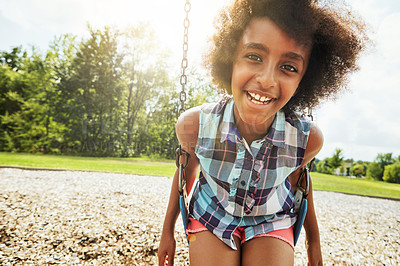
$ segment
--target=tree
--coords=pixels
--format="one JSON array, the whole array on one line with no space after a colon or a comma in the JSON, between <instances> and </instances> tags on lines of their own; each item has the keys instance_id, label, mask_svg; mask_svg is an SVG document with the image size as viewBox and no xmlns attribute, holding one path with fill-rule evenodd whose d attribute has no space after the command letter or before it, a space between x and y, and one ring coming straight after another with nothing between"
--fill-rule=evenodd
<instances>
[{"instance_id":1,"label":"tree","mask_svg":"<svg viewBox=\"0 0 400 266\"><path fill-rule=\"evenodd\" d=\"M392 153L388 153L382 154L384 153L379 153L376 158L375 161L376 162L378 162L381 166L383 170L386 165L389 165L394 163L394 161L392 157L393 154Z\"/></svg>"},{"instance_id":2,"label":"tree","mask_svg":"<svg viewBox=\"0 0 400 266\"><path fill-rule=\"evenodd\" d=\"M51 69L49 65L48 55L44 57L35 51L33 46L31 57L27 57L25 51L21 58L12 57L12 60L5 59L12 64L2 68L6 78L1 89L6 104L6 108L0 115L1 123L1 127L4 131L0 136L0 147L4 150L8 151L49 152L58 152L50 147L52 142L56 142L64 135L65 127L54 120L51 103L54 90L54 81L51 77ZM14 48L13 52L17 51Z\"/></svg>"},{"instance_id":3,"label":"tree","mask_svg":"<svg viewBox=\"0 0 400 266\"><path fill-rule=\"evenodd\" d=\"M377 180L382 180L383 172L383 170L380 163L374 162L373 162L369 164L367 168L366 176L369 178Z\"/></svg>"},{"instance_id":4,"label":"tree","mask_svg":"<svg viewBox=\"0 0 400 266\"><path fill-rule=\"evenodd\" d=\"M7 98L6 94L10 92L16 92L21 94L23 86L20 86L17 84L20 76L28 59L26 51L22 51L22 46L18 47L14 47L11 52L4 51L0 52L0 115L11 114L19 110L20 110L20 103L17 101L13 101Z\"/></svg>"},{"instance_id":5,"label":"tree","mask_svg":"<svg viewBox=\"0 0 400 266\"><path fill-rule=\"evenodd\" d=\"M361 177L366 175L366 171L367 167L365 164L364 164L357 163L353 164L350 170L350 173L352 176Z\"/></svg>"},{"instance_id":6,"label":"tree","mask_svg":"<svg viewBox=\"0 0 400 266\"><path fill-rule=\"evenodd\" d=\"M0 63L4 65L9 67L11 70L16 72L21 69L23 65L23 61L27 58L27 53L26 51L22 51L22 46L17 46L19 47L14 47L11 52L4 51L0 52Z\"/></svg>"},{"instance_id":7,"label":"tree","mask_svg":"<svg viewBox=\"0 0 400 266\"><path fill-rule=\"evenodd\" d=\"M89 154L108 155L112 155L115 147L114 143L119 135L119 131L121 131L120 122L123 104L122 104L122 89L121 82L123 57L118 51L118 41L119 31L106 27L102 30L96 30L89 27L90 35L89 39L81 43L73 63L74 65L73 73L70 78L67 89L71 99L74 99L70 103L72 104L71 115L75 124L72 124L74 137L81 145L81 150Z\"/></svg>"},{"instance_id":8,"label":"tree","mask_svg":"<svg viewBox=\"0 0 400 266\"><path fill-rule=\"evenodd\" d=\"M56 147L62 152L71 153L73 147L76 142L76 139L79 139L81 133L81 129L77 129L76 125L81 125L81 116L77 117L76 114L77 105L73 90L74 85L71 78L75 72L75 66L74 62L78 49L78 43L75 35L65 34L54 38L54 39L50 44L47 56L51 70L51 77L54 82L54 90L52 93L51 102L54 120L63 125L67 128L62 138Z\"/></svg>"},{"instance_id":9,"label":"tree","mask_svg":"<svg viewBox=\"0 0 400 266\"><path fill-rule=\"evenodd\" d=\"M185 103L185 108L187 109L198 106L204 103L211 102L216 102L221 97L221 93L216 87L212 85L211 80L205 77L205 75L195 68L189 68L188 74L188 83L186 87L187 99ZM179 83L177 86L180 90L181 87Z\"/></svg>"},{"instance_id":10,"label":"tree","mask_svg":"<svg viewBox=\"0 0 400 266\"><path fill-rule=\"evenodd\" d=\"M144 118L141 114L138 119L140 126L135 137L136 146L142 147L140 153L151 154L171 158L175 158L175 150L178 145L175 133L175 125L178 117L179 101L179 97L180 85L175 85L171 82L169 86L164 85L164 89L149 100L149 111ZM186 109L203 104L203 103L218 100L218 92L211 86L209 81L203 77L204 75L195 69L191 68L188 73L188 81L186 93L188 94L185 104ZM176 84L180 78L175 78Z\"/></svg>"},{"instance_id":11,"label":"tree","mask_svg":"<svg viewBox=\"0 0 400 266\"><path fill-rule=\"evenodd\" d=\"M400 183L400 163L398 162L395 163L390 165L385 166L384 174L383 177L383 181L389 182L392 183Z\"/></svg>"},{"instance_id":12,"label":"tree","mask_svg":"<svg viewBox=\"0 0 400 266\"><path fill-rule=\"evenodd\" d=\"M124 88L125 92L126 108L124 121L125 137L122 144L126 147L132 146L133 142L133 137L135 133L137 120L140 114L148 102L152 101L154 106L155 101L159 95L163 94L163 91L171 86L171 82L167 72L168 66L166 63L169 54L159 48L159 43L155 36L154 30L147 24L142 23L135 27L127 27L122 34L123 52L125 58L124 62L125 84ZM152 110L147 110L148 114Z\"/></svg>"},{"instance_id":13,"label":"tree","mask_svg":"<svg viewBox=\"0 0 400 266\"><path fill-rule=\"evenodd\" d=\"M329 158L325 158L324 160L318 162L316 166L316 168L317 172L322 173L329 174L333 174L334 169L331 168L329 164Z\"/></svg>"},{"instance_id":14,"label":"tree","mask_svg":"<svg viewBox=\"0 0 400 266\"><path fill-rule=\"evenodd\" d=\"M129 156L143 152L171 157L176 146L175 127L178 111L178 95L175 84L171 81L168 60L168 52L160 48L152 30L145 24L130 28L122 32L113 28L94 29L89 26L90 37L77 43L75 35L64 35L56 38L50 45L50 49L43 55L33 51L30 56L19 47L14 48L11 52L0 52L0 150L42 152L63 152L90 155L112 155ZM210 85L196 80L188 90L188 99L186 107L200 104L214 92Z\"/></svg>"},{"instance_id":15,"label":"tree","mask_svg":"<svg viewBox=\"0 0 400 266\"><path fill-rule=\"evenodd\" d=\"M343 161L342 150L337 148L334 154L331 158L328 159L328 163L331 169L335 170L341 166Z\"/></svg>"},{"instance_id":16,"label":"tree","mask_svg":"<svg viewBox=\"0 0 400 266\"><path fill-rule=\"evenodd\" d=\"M321 173L330 174L334 174L334 171L338 168L342 166L343 161L342 150L340 149L336 149L336 150L332 157L328 158L323 159L325 160L319 161L316 165L316 171Z\"/></svg>"}]
</instances>

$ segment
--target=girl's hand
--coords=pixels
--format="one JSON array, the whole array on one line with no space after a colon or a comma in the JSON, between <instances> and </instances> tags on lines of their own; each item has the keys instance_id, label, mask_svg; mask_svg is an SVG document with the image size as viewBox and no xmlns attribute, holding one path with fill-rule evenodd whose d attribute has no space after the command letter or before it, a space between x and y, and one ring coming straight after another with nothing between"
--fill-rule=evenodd
<instances>
[{"instance_id":1,"label":"girl's hand","mask_svg":"<svg viewBox=\"0 0 400 266\"><path fill-rule=\"evenodd\" d=\"M174 237L173 234L167 233L168 232L163 232L160 243L158 251L158 254L159 266L162 266L166 265L170 266L174 265L174 259L176 246L176 242Z\"/></svg>"},{"instance_id":2,"label":"girl's hand","mask_svg":"<svg viewBox=\"0 0 400 266\"><path fill-rule=\"evenodd\" d=\"M308 265L311 266L318 266L323 265L323 263L321 249L319 242L318 240L318 242L313 244L313 242L306 241L306 245L308 256Z\"/></svg>"}]
</instances>

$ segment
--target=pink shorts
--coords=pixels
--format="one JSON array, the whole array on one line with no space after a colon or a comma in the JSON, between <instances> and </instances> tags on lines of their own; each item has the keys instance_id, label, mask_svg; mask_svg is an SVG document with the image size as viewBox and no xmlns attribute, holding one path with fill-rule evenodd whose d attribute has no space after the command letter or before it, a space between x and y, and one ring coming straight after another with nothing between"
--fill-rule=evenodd
<instances>
[{"instance_id":1,"label":"pink shorts","mask_svg":"<svg viewBox=\"0 0 400 266\"><path fill-rule=\"evenodd\" d=\"M292 248L294 251L294 240L293 227L289 227L291 228L277 230L255 236L254 238L265 237L271 237L279 239L289 244ZM206 227L197 220L193 218L189 218L188 228L187 229L187 234L189 235L209 230ZM245 238L244 228L242 227L238 227L233 233L233 235L238 237L242 244L246 241Z\"/></svg>"}]
</instances>

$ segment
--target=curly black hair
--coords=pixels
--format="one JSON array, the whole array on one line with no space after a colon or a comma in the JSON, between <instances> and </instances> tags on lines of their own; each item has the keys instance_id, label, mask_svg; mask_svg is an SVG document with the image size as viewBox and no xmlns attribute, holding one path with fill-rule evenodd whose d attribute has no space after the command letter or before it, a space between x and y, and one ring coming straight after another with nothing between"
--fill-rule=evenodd
<instances>
[{"instance_id":1,"label":"curly black hair","mask_svg":"<svg viewBox=\"0 0 400 266\"><path fill-rule=\"evenodd\" d=\"M232 70L237 46L249 22L254 18L267 17L293 38L300 44L306 44L312 42L312 49L308 67L304 76L298 87L297 92L285 106L283 110L303 112L307 107L315 107L324 99L334 98L348 83L349 74L359 69L356 62L360 54L365 48L369 40L366 33L366 26L362 20L351 12L348 7L334 7L331 2L324 4L315 0L236 0L231 6L223 9L215 23L216 32L212 39L212 44L205 58L206 66L210 71L214 83L231 95L231 84Z\"/></svg>"}]
</instances>

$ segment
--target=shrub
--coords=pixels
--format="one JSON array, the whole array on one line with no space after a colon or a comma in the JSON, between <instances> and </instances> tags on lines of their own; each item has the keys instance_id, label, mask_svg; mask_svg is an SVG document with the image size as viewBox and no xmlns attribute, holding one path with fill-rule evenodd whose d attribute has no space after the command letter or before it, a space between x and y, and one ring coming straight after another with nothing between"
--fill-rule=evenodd
<instances>
[{"instance_id":1,"label":"shrub","mask_svg":"<svg viewBox=\"0 0 400 266\"><path fill-rule=\"evenodd\" d=\"M383 168L382 168L380 163L376 162L373 162L369 164L367 168L366 176L369 178L377 180L382 180L383 172Z\"/></svg>"},{"instance_id":2,"label":"shrub","mask_svg":"<svg viewBox=\"0 0 400 266\"><path fill-rule=\"evenodd\" d=\"M385 167L383 178L383 182L384 181L392 183L400 183L400 163L398 162L393 164L385 166Z\"/></svg>"},{"instance_id":3,"label":"shrub","mask_svg":"<svg viewBox=\"0 0 400 266\"><path fill-rule=\"evenodd\" d=\"M366 165L364 164L355 163L355 165L354 163L350 170L350 174L354 176L359 177L365 176L366 172Z\"/></svg>"}]
</instances>

